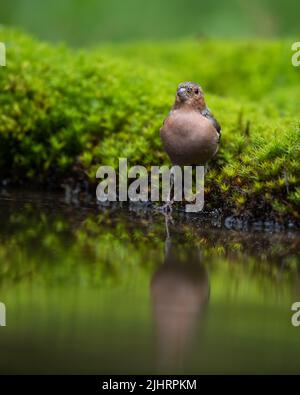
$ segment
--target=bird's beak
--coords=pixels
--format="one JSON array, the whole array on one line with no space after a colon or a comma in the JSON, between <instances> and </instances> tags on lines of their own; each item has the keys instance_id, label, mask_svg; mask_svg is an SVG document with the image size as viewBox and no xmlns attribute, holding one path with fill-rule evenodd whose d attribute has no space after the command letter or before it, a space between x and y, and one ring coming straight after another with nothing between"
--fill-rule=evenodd
<instances>
[{"instance_id":1,"label":"bird's beak","mask_svg":"<svg viewBox=\"0 0 300 395\"><path fill-rule=\"evenodd\" d=\"M179 97L184 97L186 92L186 89L183 87L182 87L178 89L177 92L177 93Z\"/></svg>"}]
</instances>

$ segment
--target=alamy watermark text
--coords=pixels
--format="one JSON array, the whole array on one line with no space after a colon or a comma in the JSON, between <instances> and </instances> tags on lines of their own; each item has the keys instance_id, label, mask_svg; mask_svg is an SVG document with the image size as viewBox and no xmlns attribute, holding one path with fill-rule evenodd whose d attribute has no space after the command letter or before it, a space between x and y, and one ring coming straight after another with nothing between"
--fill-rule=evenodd
<instances>
[{"instance_id":1,"label":"alamy watermark text","mask_svg":"<svg viewBox=\"0 0 300 395\"><path fill-rule=\"evenodd\" d=\"M300 302L296 302L292 304L291 309L291 310L295 312L293 313L291 318L291 322L294 327L299 327L300 325Z\"/></svg>"},{"instance_id":2,"label":"alamy watermark text","mask_svg":"<svg viewBox=\"0 0 300 395\"><path fill-rule=\"evenodd\" d=\"M0 326L6 326L6 307L4 303L0 302Z\"/></svg>"},{"instance_id":3,"label":"alamy watermark text","mask_svg":"<svg viewBox=\"0 0 300 395\"><path fill-rule=\"evenodd\" d=\"M6 65L6 47L4 43L0 42L0 67L5 67Z\"/></svg>"},{"instance_id":4,"label":"alamy watermark text","mask_svg":"<svg viewBox=\"0 0 300 395\"><path fill-rule=\"evenodd\" d=\"M291 61L293 66L295 67L299 67L300 65L300 42L294 42L291 47L291 50L295 53L292 56Z\"/></svg>"},{"instance_id":5,"label":"alamy watermark text","mask_svg":"<svg viewBox=\"0 0 300 395\"><path fill-rule=\"evenodd\" d=\"M183 170L180 166L173 166L170 168L166 166L151 166L149 173L144 166L136 165L128 169L127 158L119 158L119 167L117 171L112 166L100 166L97 171L96 178L104 178L98 185L96 192L97 198L100 202L104 202L108 201L113 202L117 201L124 202L129 200L133 202L141 201L144 202L148 201L157 202L161 200L165 202L171 201L184 201L190 203L185 206L186 212L198 212L202 210L204 205L204 175L205 171L204 166L198 166L194 167L195 183L195 192L193 192L193 166L183 166ZM160 191L162 192L160 197Z\"/></svg>"}]
</instances>

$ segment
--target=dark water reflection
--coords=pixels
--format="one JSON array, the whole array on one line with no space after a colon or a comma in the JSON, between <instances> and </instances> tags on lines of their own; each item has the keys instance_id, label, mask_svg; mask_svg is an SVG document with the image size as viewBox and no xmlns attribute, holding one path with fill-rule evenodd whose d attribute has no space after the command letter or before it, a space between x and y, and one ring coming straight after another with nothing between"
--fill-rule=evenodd
<instances>
[{"instance_id":1,"label":"dark water reflection","mask_svg":"<svg viewBox=\"0 0 300 395\"><path fill-rule=\"evenodd\" d=\"M165 243L165 256L163 264L155 271L151 281L151 297L153 306L154 318L158 343L158 362L160 367L169 369L175 367L182 367L190 344L196 335L198 323L200 322L209 299L209 279L207 271L201 260L201 255L199 249L195 247L186 248L173 242L169 236Z\"/></svg>"},{"instance_id":2,"label":"dark water reflection","mask_svg":"<svg viewBox=\"0 0 300 395\"><path fill-rule=\"evenodd\" d=\"M177 214L167 219L168 233L165 226L166 217L141 206L107 208L95 206L91 201L80 205L67 203L61 195L12 193L0 195L0 301L7 305L7 327L0 327L1 372L38 373L177 373L299 373L300 329L291 325L291 304L300 300L299 265L300 238L298 232L246 232L224 229L224 220L218 217L201 219Z\"/></svg>"}]
</instances>

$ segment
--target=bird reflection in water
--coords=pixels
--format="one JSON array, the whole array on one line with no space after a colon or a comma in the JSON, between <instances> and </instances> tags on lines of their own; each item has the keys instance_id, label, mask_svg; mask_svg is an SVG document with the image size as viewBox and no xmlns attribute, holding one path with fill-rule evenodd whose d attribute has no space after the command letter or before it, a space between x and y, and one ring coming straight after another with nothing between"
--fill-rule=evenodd
<instances>
[{"instance_id":1,"label":"bird reflection in water","mask_svg":"<svg viewBox=\"0 0 300 395\"><path fill-rule=\"evenodd\" d=\"M159 367L165 369L176 368L180 368L194 338L198 323L202 321L204 311L209 299L209 280L207 272L201 260L200 252L197 247L188 246L171 240L169 229L169 223L173 219L165 213L167 237L165 243L165 255L163 263L154 274L151 281L151 294L158 346Z\"/></svg>"}]
</instances>

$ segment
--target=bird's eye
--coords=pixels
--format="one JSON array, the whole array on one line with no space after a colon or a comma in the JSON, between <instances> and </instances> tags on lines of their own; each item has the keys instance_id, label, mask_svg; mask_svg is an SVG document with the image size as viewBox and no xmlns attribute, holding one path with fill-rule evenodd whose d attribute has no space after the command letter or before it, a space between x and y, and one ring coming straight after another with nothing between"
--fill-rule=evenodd
<instances>
[{"instance_id":1,"label":"bird's eye","mask_svg":"<svg viewBox=\"0 0 300 395\"><path fill-rule=\"evenodd\" d=\"M194 91L197 96L199 93L199 89L197 87Z\"/></svg>"}]
</instances>

